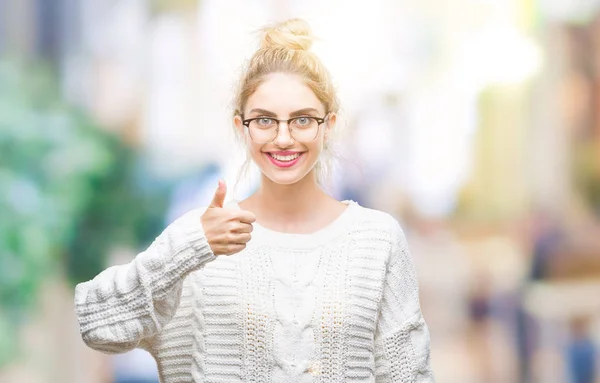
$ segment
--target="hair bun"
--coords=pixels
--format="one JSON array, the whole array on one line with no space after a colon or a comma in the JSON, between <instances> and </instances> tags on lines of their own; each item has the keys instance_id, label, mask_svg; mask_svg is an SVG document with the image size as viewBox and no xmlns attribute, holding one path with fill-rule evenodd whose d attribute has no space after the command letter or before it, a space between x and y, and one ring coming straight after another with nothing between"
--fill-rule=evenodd
<instances>
[{"instance_id":1,"label":"hair bun","mask_svg":"<svg viewBox=\"0 0 600 383\"><path fill-rule=\"evenodd\" d=\"M260 46L262 48L285 48L295 50L309 50L313 43L314 39L311 28L307 21L298 18L294 18L263 28L262 31L262 40Z\"/></svg>"}]
</instances>

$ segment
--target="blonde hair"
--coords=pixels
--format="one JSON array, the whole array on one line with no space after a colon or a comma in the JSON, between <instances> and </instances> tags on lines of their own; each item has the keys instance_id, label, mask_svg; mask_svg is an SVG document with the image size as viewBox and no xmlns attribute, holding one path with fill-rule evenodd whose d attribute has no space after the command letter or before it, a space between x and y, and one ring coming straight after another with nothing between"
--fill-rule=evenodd
<instances>
[{"instance_id":1,"label":"blonde hair","mask_svg":"<svg viewBox=\"0 0 600 383\"><path fill-rule=\"evenodd\" d=\"M248 99L264 81L266 76L272 73L288 73L300 76L324 106L326 114L339 112L339 103L335 89L329 73L321 61L310 49L315 39L310 26L305 20L295 18L261 28L261 39L259 48L249 60L242 74L234 100L234 116L243 116L244 109ZM327 179L331 171L332 161L335 156L331 146L326 140L322 157L317 164L317 174L319 183ZM250 161L248 158L241 169L238 178L247 172Z\"/></svg>"}]
</instances>

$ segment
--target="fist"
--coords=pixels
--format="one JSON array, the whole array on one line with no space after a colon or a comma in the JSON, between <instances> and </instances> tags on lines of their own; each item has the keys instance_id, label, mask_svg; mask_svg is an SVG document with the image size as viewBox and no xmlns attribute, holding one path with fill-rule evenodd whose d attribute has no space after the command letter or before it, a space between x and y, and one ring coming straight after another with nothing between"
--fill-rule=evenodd
<instances>
[{"instance_id":1,"label":"fist","mask_svg":"<svg viewBox=\"0 0 600 383\"><path fill-rule=\"evenodd\" d=\"M226 192L226 186L225 182L220 180L219 184L212 201L201 218L201 223L208 242L212 250L215 255L231 255L239 252L246 248L246 244L250 241L253 228L252 224L256 219L252 212L240 210L223 208Z\"/></svg>"}]
</instances>

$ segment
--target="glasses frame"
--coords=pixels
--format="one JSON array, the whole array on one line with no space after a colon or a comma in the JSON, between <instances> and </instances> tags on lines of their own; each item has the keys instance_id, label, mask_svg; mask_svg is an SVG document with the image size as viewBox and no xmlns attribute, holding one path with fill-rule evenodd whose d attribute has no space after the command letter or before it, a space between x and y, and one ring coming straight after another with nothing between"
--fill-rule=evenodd
<instances>
[{"instance_id":1,"label":"glasses frame","mask_svg":"<svg viewBox=\"0 0 600 383\"><path fill-rule=\"evenodd\" d=\"M287 119L278 119L273 117L265 116L256 117L242 120L242 123L247 129L251 139L258 143L264 144L272 142L276 139L279 133L280 123L285 122L288 126L289 131L292 139L297 142L309 142L314 141L317 137L319 133L321 125L327 121L329 114L328 114L323 117L309 116L306 115L302 116L298 116ZM266 118L273 120L277 122L277 125L275 129L275 134L272 140L263 142L264 141L256 141L252 136L249 125L253 121ZM300 118L309 118L314 119L318 122L317 129L315 135L311 140L305 141L300 141L295 138L293 134L293 128L291 128L290 123L295 120Z\"/></svg>"}]
</instances>

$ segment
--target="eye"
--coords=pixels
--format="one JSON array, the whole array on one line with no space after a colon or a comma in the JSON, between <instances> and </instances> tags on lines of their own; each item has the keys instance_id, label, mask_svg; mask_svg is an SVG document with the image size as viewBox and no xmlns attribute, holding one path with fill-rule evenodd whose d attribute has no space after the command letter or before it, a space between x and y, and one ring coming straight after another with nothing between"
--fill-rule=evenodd
<instances>
[{"instance_id":1,"label":"eye","mask_svg":"<svg viewBox=\"0 0 600 383\"><path fill-rule=\"evenodd\" d=\"M274 124L274 119L266 117L262 117L256 120L256 121L259 125L264 126L269 126Z\"/></svg>"},{"instance_id":2,"label":"eye","mask_svg":"<svg viewBox=\"0 0 600 383\"><path fill-rule=\"evenodd\" d=\"M307 126L311 124L313 120L313 118L309 117L299 117L294 120L295 125L302 126Z\"/></svg>"}]
</instances>

